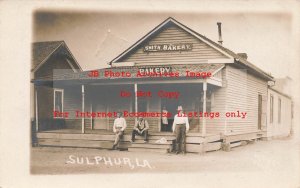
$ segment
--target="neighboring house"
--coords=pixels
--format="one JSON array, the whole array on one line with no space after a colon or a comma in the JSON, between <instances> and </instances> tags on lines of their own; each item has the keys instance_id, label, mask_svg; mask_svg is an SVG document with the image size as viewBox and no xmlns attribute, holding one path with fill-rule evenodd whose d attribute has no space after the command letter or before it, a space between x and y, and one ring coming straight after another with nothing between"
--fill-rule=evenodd
<instances>
[{"instance_id":1,"label":"neighboring house","mask_svg":"<svg viewBox=\"0 0 300 188\"><path fill-rule=\"evenodd\" d=\"M58 108L62 108L62 104L63 94L62 90L56 89L52 82L40 84L40 80L51 80L57 71L62 70L67 73L75 73L83 70L82 69L72 54L64 41L49 41L47 42L37 42L33 43L32 48L32 67L31 74L32 80L35 80L35 86L32 90L33 96L32 100L32 105L35 113L32 113L32 116L38 119L39 125L35 124L34 128L39 128L39 130L44 130L58 127L62 124L61 120L56 121L53 117L54 104L56 104Z\"/></svg>"},{"instance_id":2,"label":"neighboring house","mask_svg":"<svg viewBox=\"0 0 300 188\"><path fill-rule=\"evenodd\" d=\"M292 128L293 108L293 104L291 96L287 94L291 94L291 78L287 77L286 78L276 79L274 85L268 87L268 111L267 128L268 132L267 133L267 137L268 139L288 136L292 134Z\"/></svg>"},{"instance_id":3,"label":"neighboring house","mask_svg":"<svg viewBox=\"0 0 300 188\"><path fill-rule=\"evenodd\" d=\"M94 70L97 74L91 77L91 71L81 71L80 67L62 41L61 47L50 47L46 61L42 58L38 59L42 65L34 65L35 76L32 81L36 87L37 97L36 125L39 130L55 130L62 127L69 130L79 130L82 134L89 130L102 130L102 132L92 132L101 135L109 134L112 130L112 125L114 117L96 118L87 117L79 118L75 116L76 111L102 112L106 113L126 110L130 112L161 112L164 106L174 115L179 104L187 112L218 112L222 115L217 118L207 118L193 117L189 118L191 129L187 141L187 150L191 152L199 152L200 145L214 142L213 150L219 149L221 140L225 145L235 144L240 141L267 137L267 111L268 81L274 81L273 77L249 62L245 53L235 53L219 44L194 31L172 18L168 18L109 63L109 68ZM139 77L135 74L139 71L150 72L156 69L158 71L167 71L178 72L178 77ZM150 130L153 135L157 134L161 135L161 117L149 117ZM168 100L155 95L162 90L180 92L179 100ZM186 77L186 71L203 72L210 72L213 76L204 78L194 77ZM58 145L63 146L85 146L89 148L88 144L61 141ZM153 97L139 97L134 94L138 91L152 91ZM109 77L104 74L124 72L132 76L124 77ZM53 110L71 113L59 118L53 118ZM128 129L131 129L135 121L135 117L127 117ZM120 91L127 91L133 94L127 98L120 97ZM59 68L70 70L55 75L52 70ZM43 140L44 145L55 145L53 141ZM201 138L207 139L208 135L217 135L213 139L209 139L204 142ZM226 112L239 117L225 117ZM46 133L40 133L40 138L47 137ZM56 121L60 122L57 127L51 124ZM165 137L171 139L170 134L164 133ZM83 137L73 135L72 138L78 139ZM51 41L39 44L51 45ZM245 117L241 117L242 112L247 113ZM34 47L34 52L40 49ZM60 42L53 43L59 46ZM58 56L61 61L57 61ZM172 118L168 119L172 122ZM59 52L64 51L68 53Z\"/></svg>"}]
</instances>

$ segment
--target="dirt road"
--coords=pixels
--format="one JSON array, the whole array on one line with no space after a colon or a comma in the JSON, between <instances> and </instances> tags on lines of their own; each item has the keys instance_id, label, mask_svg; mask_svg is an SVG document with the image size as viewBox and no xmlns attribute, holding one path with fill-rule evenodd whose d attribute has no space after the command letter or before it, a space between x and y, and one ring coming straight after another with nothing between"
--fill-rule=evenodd
<instances>
[{"instance_id":1,"label":"dirt road","mask_svg":"<svg viewBox=\"0 0 300 188\"><path fill-rule=\"evenodd\" d=\"M213 173L215 178L219 176L232 174L233 181L239 181L244 182L248 180L244 174L250 174L253 179L248 185L251 187L251 183L255 183L260 182L261 185L269 185L268 182L275 183L273 187L286 187L299 185L299 161L300 147L299 140L287 138L285 139L266 141L257 141L256 143L234 148L229 152L222 151L210 152L203 155L195 154L178 155L172 154L144 153L121 151L115 151L91 149L39 147L32 148L32 154L31 158L32 162L31 171L32 174L71 174L94 173L100 174L117 173L157 173L198 173L207 175L208 180Z\"/></svg>"}]
</instances>

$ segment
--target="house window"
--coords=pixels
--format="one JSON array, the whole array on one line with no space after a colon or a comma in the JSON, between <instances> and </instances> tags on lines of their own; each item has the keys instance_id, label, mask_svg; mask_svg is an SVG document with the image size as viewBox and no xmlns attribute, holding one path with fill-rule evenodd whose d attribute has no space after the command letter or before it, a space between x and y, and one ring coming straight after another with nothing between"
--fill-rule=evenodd
<instances>
[{"instance_id":1,"label":"house window","mask_svg":"<svg viewBox=\"0 0 300 188\"><path fill-rule=\"evenodd\" d=\"M274 99L273 95L270 95L270 123L273 123L273 110L274 112L273 107Z\"/></svg>"},{"instance_id":2,"label":"house window","mask_svg":"<svg viewBox=\"0 0 300 188\"><path fill-rule=\"evenodd\" d=\"M281 123L281 100L279 97L278 102L278 123Z\"/></svg>"},{"instance_id":3,"label":"house window","mask_svg":"<svg viewBox=\"0 0 300 188\"><path fill-rule=\"evenodd\" d=\"M54 89L54 111L63 112L63 100L64 94L63 89ZM56 118L58 118L57 116Z\"/></svg>"}]
</instances>

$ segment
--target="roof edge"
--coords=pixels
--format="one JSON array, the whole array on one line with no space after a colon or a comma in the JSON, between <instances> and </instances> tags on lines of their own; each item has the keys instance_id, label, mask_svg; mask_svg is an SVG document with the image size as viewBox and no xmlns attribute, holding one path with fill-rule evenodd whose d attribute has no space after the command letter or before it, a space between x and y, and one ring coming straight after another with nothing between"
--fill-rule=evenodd
<instances>
[{"instance_id":1,"label":"roof edge","mask_svg":"<svg viewBox=\"0 0 300 188\"><path fill-rule=\"evenodd\" d=\"M229 58L233 58L231 59L235 58L233 57L225 51L215 46L209 41L206 40L198 33L186 26L175 19L171 17L168 17L168 18L158 25L153 29L145 35L132 45L115 58L108 63L108 65L110 65L120 59L129 52L139 45L145 40L152 35L158 30L166 24L170 22L171 22L187 32L191 34L203 42L207 44L216 50L222 53Z\"/></svg>"},{"instance_id":2,"label":"roof edge","mask_svg":"<svg viewBox=\"0 0 300 188\"><path fill-rule=\"evenodd\" d=\"M56 41L44 41L31 43L33 44L37 43L54 42L61 42L45 59L34 68L30 70L32 71L30 72L35 72L50 58L61 46L65 46L65 47L70 55L71 55L72 59L74 59L75 64L78 66L80 71L83 71L80 65L77 61L73 54L72 53L64 40L60 40Z\"/></svg>"},{"instance_id":3,"label":"roof edge","mask_svg":"<svg viewBox=\"0 0 300 188\"><path fill-rule=\"evenodd\" d=\"M31 72L36 72L47 60L51 57L53 53L57 51L58 47L59 49L60 47L64 42L65 41L51 41L52 42L61 42L47 57L43 60L41 60L43 61L36 66L36 67L31 70ZM50 41L46 41L46 42L50 42ZM43 42L39 42L37 43L41 43Z\"/></svg>"}]
</instances>

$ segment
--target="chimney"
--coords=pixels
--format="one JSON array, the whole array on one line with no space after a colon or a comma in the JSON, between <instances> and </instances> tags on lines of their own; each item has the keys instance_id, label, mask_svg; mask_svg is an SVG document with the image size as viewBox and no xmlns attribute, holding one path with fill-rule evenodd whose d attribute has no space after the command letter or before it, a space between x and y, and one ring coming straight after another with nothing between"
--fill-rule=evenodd
<instances>
[{"instance_id":1,"label":"chimney","mask_svg":"<svg viewBox=\"0 0 300 188\"><path fill-rule=\"evenodd\" d=\"M221 24L221 22L217 22L218 27L219 41L218 41L220 44L221 46L223 42L222 37Z\"/></svg>"},{"instance_id":2,"label":"chimney","mask_svg":"<svg viewBox=\"0 0 300 188\"><path fill-rule=\"evenodd\" d=\"M242 57L242 58L247 60L248 56L247 53L237 53L238 56Z\"/></svg>"}]
</instances>

